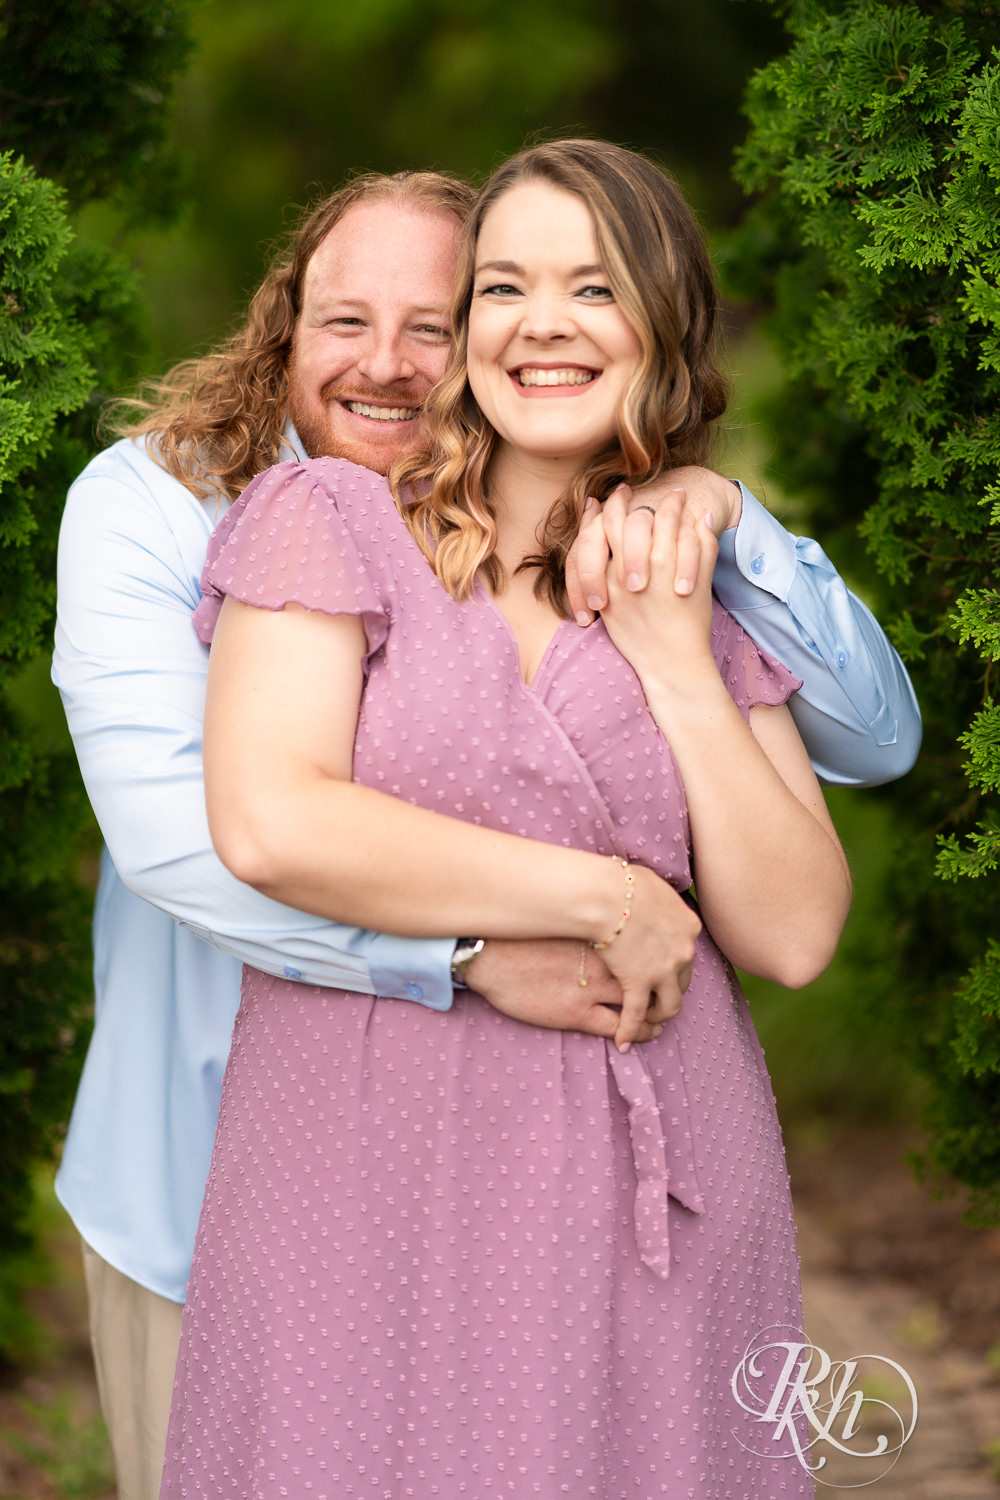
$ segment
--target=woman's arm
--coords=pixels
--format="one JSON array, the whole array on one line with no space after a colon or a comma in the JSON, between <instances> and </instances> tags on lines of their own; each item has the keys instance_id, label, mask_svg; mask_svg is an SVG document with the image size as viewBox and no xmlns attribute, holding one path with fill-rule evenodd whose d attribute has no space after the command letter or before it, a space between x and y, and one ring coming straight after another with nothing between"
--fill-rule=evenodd
<instances>
[{"instance_id":1,"label":"woman's arm","mask_svg":"<svg viewBox=\"0 0 1000 1500\"><path fill-rule=\"evenodd\" d=\"M366 639L358 617L310 611L292 603L274 612L225 599L213 640L205 720L205 779L210 828L217 850L232 873L265 893L302 910L403 935L426 936L464 931L495 938L569 938L585 943L607 938L619 923L625 891L624 872L608 858L499 833L420 808L350 781ZM629 1040L658 996L655 1020L679 1010L684 982L674 959L679 946L691 959L699 924L673 890L647 870L636 869L633 915L604 958L623 987L622 1018L614 1017L616 1039Z\"/></svg>"},{"instance_id":2,"label":"woman's arm","mask_svg":"<svg viewBox=\"0 0 1000 1500\"><path fill-rule=\"evenodd\" d=\"M603 618L613 640L637 672L653 714L669 742L682 774L689 810L699 904L709 930L731 961L751 971L797 988L819 975L832 958L850 902L850 881L846 863L813 772L787 708L752 708L749 728L722 681L710 649L711 601L708 583L717 542L708 524L700 532L704 556L696 592L684 599L673 591L678 517L669 507L626 517L624 499L615 494L603 511L612 553L609 580L610 601ZM631 558L639 531L648 537L652 580L644 592L630 592L621 573L626 525Z\"/></svg>"}]
</instances>

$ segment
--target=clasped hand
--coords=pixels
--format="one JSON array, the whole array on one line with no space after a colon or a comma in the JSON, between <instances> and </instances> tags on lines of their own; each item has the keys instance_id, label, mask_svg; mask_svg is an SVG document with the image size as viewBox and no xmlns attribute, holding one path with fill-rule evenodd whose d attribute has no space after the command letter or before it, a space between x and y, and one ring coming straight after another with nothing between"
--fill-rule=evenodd
<instances>
[{"instance_id":1,"label":"clasped hand","mask_svg":"<svg viewBox=\"0 0 1000 1500\"><path fill-rule=\"evenodd\" d=\"M615 493L621 496L628 519L619 560L621 579L635 579L634 591L641 591L649 582L650 530L654 514L667 507L677 520L676 545L672 583L678 598L692 594L703 576L702 532L707 517L715 537L739 522L742 510L740 487L711 470L690 466L673 470L635 493L625 486ZM612 549L605 520L610 502L603 507L589 501L577 538L566 561L566 583L570 606L578 623L588 625L608 603L608 575Z\"/></svg>"}]
</instances>

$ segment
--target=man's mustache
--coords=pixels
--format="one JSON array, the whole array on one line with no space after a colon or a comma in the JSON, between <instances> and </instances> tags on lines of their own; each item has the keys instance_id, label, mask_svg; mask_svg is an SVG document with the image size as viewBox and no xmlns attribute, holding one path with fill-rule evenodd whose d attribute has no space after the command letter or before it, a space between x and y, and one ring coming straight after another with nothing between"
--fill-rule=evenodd
<instances>
[{"instance_id":1,"label":"man's mustache","mask_svg":"<svg viewBox=\"0 0 1000 1500\"><path fill-rule=\"evenodd\" d=\"M336 401L352 401L391 406L396 405L423 408L423 397L409 386L372 387L360 386L345 387L332 382L322 388L320 394L321 400L326 404Z\"/></svg>"}]
</instances>

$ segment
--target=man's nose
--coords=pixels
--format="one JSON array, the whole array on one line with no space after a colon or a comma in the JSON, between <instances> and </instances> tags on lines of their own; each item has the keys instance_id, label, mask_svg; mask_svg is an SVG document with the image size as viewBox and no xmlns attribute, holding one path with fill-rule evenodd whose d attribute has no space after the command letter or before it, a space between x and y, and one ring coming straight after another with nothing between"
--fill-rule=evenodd
<instances>
[{"instance_id":1,"label":"man's nose","mask_svg":"<svg viewBox=\"0 0 1000 1500\"><path fill-rule=\"evenodd\" d=\"M416 367L407 349L403 335L398 331L372 332L359 355L357 366L360 374L374 386L385 387L414 379Z\"/></svg>"}]
</instances>

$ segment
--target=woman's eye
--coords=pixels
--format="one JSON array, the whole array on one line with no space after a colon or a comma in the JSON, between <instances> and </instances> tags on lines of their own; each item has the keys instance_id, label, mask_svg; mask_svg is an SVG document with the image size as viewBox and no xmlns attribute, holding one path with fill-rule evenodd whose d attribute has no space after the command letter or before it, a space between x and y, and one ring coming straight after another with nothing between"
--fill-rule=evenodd
<instances>
[{"instance_id":1,"label":"woman's eye","mask_svg":"<svg viewBox=\"0 0 1000 1500\"><path fill-rule=\"evenodd\" d=\"M479 296L495 296L506 297L518 295L518 289L510 284L499 283L485 286L480 289Z\"/></svg>"},{"instance_id":2,"label":"woman's eye","mask_svg":"<svg viewBox=\"0 0 1000 1500\"><path fill-rule=\"evenodd\" d=\"M580 289L577 295L586 300L613 300L613 294L610 288L606 286L593 285L589 285Z\"/></svg>"}]
</instances>

